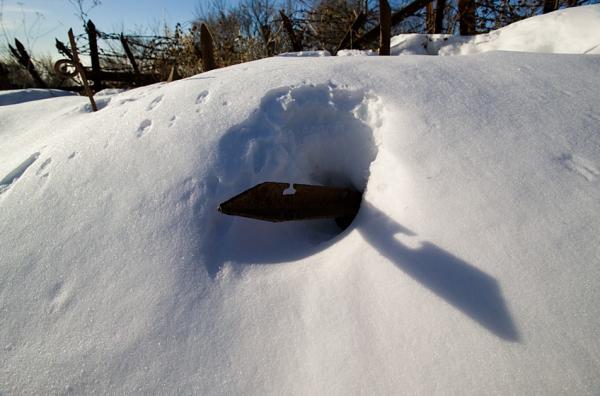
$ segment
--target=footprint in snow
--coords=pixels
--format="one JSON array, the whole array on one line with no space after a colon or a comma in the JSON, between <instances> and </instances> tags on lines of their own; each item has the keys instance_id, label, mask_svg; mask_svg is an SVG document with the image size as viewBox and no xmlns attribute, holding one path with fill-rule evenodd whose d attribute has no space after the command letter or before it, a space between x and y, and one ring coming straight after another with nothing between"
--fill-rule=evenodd
<instances>
[{"instance_id":1,"label":"footprint in snow","mask_svg":"<svg viewBox=\"0 0 600 396\"><path fill-rule=\"evenodd\" d=\"M36 173L37 176L42 175L42 177L47 177L49 174L49 172L43 173L45 169L52 161L51 157L49 157L43 162L39 168Z\"/></svg>"},{"instance_id":2,"label":"footprint in snow","mask_svg":"<svg viewBox=\"0 0 600 396\"><path fill-rule=\"evenodd\" d=\"M590 161L584 158L565 153L559 157L559 162L568 170L576 173L585 179L590 182L594 181L600 174L600 170Z\"/></svg>"},{"instance_id":3,"label":"footprint in snow","mask_svg":"<svg viewBox=\"0 0 600 396\"><path fill-rule=\"evenodd\" d=\"M0 195L4 193L10 189L14 184L25 172L38 158L40 155L39 151L33 154L18 166L6 175L0 182Z\"/></svg>"},{"instance_id":4,"label":"footprint in snow","mask_svg":"<svg viewBox=\"0 0 600 396\"><path fill-rule=\"evenodd\" d=\"M159 95L159 96L153 99L147 107L146 110L149 111L153 110L153 109L159 105L162 100L163 96L164 95Z\"/></svg>"},{"instance_id":5,"label":"footprint in snow","mask_svg":"<svg viewBox=\"0 0 600 396\"><path fill-rule=\"evenodd\" d=\"M72 289L69 284L65 284L63 281L59 281L50 289L48 294L49 300L49 308L48 312L51 313L63 312L68 308L74 296Z\"/></svg>"},{"instance_id":6,"label":"footprint in snow","mask_svg":"<svg viewBox=\"0 0 600 396\"><path fill-rule=\"evenodd\" d=\"M69 160L73 159L76 155L77 154L75 151L73 152L68 156L68 160Z\"/></svg>"},{"instance_id":7,"label":"footprint in snow","mask_svg":"<svg viewBox=\"0 0 600 396\"><path fill-rule=\"evenodd\" d=\"M145 134L150 130L152 125L152 121L148 119L144 119L140 124L137 130L136 134L138 138L142 137Z\"/></svg>"},{"instance_id":8,"label":"footprint in snow","mask_svg":"<svg viewBox=\"0 0 600 396\"><path fill-rule=\"evenodd\" d=\"M134 102L138 100L140 98L133 97L135 98L126 98L122 99L117 102L118 105L122 105L129 102Z\"/></svg>"},{"instance_id":9,"label":"footprint in snow","mask_svg":"<svg viewBox=\"0 0 600 396\"><path fill-rule=\"evenodd\" d=\"M168 128L169 127L170 129L170 127L174 126L175 123L177 119L177 116L173 115L175 116L172 116L169 120Z\"/></svg>"},{"instance_id":10,"label":"footprint in snow","mask_svg":"<svg viewBox=\"0 0 600 396\"><path fill-rule=\"evenodd\" d=\"M209 93L207 90L204 90L198 95L196 99L196 103L197 105L201 105L207 102ZM196 109L196 112L199 112L200 110L201 109Z\"/></svg>"}]
</instances>

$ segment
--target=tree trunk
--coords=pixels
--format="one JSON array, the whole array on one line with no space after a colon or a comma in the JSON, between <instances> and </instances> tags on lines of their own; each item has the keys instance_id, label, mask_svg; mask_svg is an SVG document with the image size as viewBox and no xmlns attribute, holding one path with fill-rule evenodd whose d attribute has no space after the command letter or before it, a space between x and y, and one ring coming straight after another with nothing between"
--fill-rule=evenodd
<instances>
[{"instance_id":1,"label":"tree trunk","mask_svg":"<svg viewBox=\"0 0 600 396\"><path fill-rule=\"evenodd\" d=\"M543 11L544 14L554 11L558 9L558 0L544 0Z\"/></svg>"},{"instance_id":2,"label":"tree trunk","mask_svg":"<svg viewBox=\"0 0 600 396\"><path fill-rule=\"evenodd\" d=\"M201 45L202 59L203 71L209 71L217 68L216 63L214 58L213 39L211 34L207 26L203 23L201 26L200 41Z\"/></svg>"},{"instance_id":3,"label":"tree trunk","mask_svg":"<svg viewBox=\"0 0 600 396\"><path fill-rule=\"evenodd\" d=\"M387 0L379 0L380 8L380 44L379 55L390 55L391 26L391 9Z\"/></svg>"},{"instance_id":4,"label":"tree trunk","mask_svg":"<svg viewBox=\"0 0 600 396\"><path fill-rule=\"evenodd\" d=\"M476 14L475 3L471 0L459 0L458 6L459 8L459 13L460 35L472 35L476 34L476 20L475 16Z\"/></svg>"},{"instance_id":5,"label":"tree trunk","mask_svg":"<svg viewBox=\"0 0 600 396\"><path fill-rule=\"evenodd\" d=\"M444 13L446 4L446 0L437 0L436 3L436 9L435 24L434 33L437 34L441 34L443 29L443 25Z\"/></svg>"},{"instance_id":6,"label":"tree trunk","mask_svg":"<svg viewBox=\"0 0 600 396\"><path fill-rule=\"evenodd\" d=\"M87 24L87 32L88 36L92 69L96 76L100 75L101 70L98 51L97 40L97 32L95 26L90 19ZM102 89L102 81L94 78L93 82L94 86L94 91L97 92Z\"/></svg>"}]
</instances>

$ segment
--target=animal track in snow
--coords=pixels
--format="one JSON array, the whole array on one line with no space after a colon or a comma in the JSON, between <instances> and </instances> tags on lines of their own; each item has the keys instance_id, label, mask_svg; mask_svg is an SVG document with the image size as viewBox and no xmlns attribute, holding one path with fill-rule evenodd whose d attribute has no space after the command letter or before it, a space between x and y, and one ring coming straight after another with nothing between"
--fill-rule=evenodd
<instances>
[{"instance_id":1,"label":"animal track in snow","mask_svg":"<svg viewBox=\"0 0 600 396\"><path fill-rule=\"evenodd\" d=\"M175 123L177 119L177 116L173 115L169 120L168 128L169 126L169 128L173 126Z\"/></svg>"},{"instance_id":2,"label":"animal track in snow","mask_svg":"<svg viewBox=\"0 0 600 396\"><path fill-rule=\"evenodd\" d=\"M69 160L74 158L75 157L77 153L75 151L71 153L68 157Z\"/></svg>"},{"instance_id":3,"label":"animal track in snow","mask_svg":"<svg viewBox=\"0 0 600 396\"><path fill-rule=\"evenodd\" d=\"M39 168L36 173L38 176L43 173L45 169L52 161L51 157L49 157L43 162ZM49 174L49 172L42 174L42 177L47 177Z\"/></svg>"},{"instance_id":4,"label":"animal track in snow","mask_svg":"<svg viewBox=\"0 0 600 396\"><path fill-rule=\"evenodd\" d=\"M196 104L202 104L206 102L208 98L209 93L207 90L203 90L197 97L196 100Z\"/></svg>"},{"instance_id":5,"label":"animal track in snow","mask_svg":"<svg viewBox=\"0 0 600 396\"><path fill-rule=\"evenodd\" d=\"M50 305L49 312L52 313L63 311L68 307L72 300L73 294L70 285L65 285L64 281L60 281L54 285L49 292L50 301Z\"/></svg>"},{"instance_id":6,"label":"animal track in snow","mask_svg":"<svg viewBox=\"0 0 600 396\"><path fill-rule=\"evenodd\" d=\"M122 105L129 102L134 102L138 100L138 98L123 98L125 99L120 99L117 103L118 105Z\"/></svg>"},{"instance_id":7,"label":"animal track in snow","mask_svg":"<svg viewBox=\"0 0 600 396\"><path fill-rule=\"evenodd\" d=\"M150 111L152 110L159 105L162 100L163 96L164 95L159 95L159 96L152 100L145 110Z\"/></svg>"},{"instance_id":8,"label":"animal track in snow","mask_svg":"<svg viewBox=\"0 0 600 396\"><path fill-rule=\"evenodd\" d=\"M152 125L152 121L148 119L144 119L140 124L137 130L137 132L136 134L138 138L142 137L145 134L150 130Z\"/></svg>"},{"instance_id":9,"label":"animal track in snow","mask_svg":"<svg viewBox=\"0 0 600 396\"><path fill-rule=\"evenodd\" d=\"M559 158L560 163L567 169L578 174L589 182L594 181L600 174L600 170L594 166L592 162L584 158L564 153Z\"/></svg>"},{"instance_id":10,"label":"animal track in snow","mask_svg":"<svg viewBox=\"0 0 600 396\"><path fill-rule=\"evenodd\" d=\"M5 176L0 182L0 195L7 191L11 188L14 184L25 172L37 159L40 155L40 153L36 152Z\"/></svg>"}]
</instances>

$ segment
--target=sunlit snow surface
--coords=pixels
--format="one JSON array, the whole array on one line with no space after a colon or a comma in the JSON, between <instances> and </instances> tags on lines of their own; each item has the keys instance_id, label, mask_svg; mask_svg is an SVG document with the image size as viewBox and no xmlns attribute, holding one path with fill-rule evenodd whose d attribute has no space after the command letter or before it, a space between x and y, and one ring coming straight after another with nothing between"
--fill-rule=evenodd
<instances>
[{"instance_id":1,"label":"sunlit snow surface","mask_svg":"<svg viewBox=\"0 0 600 396\"><path fill-rule=\"evenodd\" d=\"M279 57L209 72L176 82L96 95L101 110L92 114L85 98L71 96L0 106L0 394L133 394L595 394L600 388L600 116L600 55L495 53L455 57ZM353 224L342 234L328 221L273 224L225 216L216 211L218 203L264 180L349 186L365 190L363 205Z\"/></svg>"},{"instance_id":2,"label":"sunlit snow surface","mask_svg":"<svg viewBox=\"0 0 600 396\"><path fill-rule=\"evenodd\" d=\"M391 55L457 55L474 54L492 51L511 51L545 53L584 54L600 54L600 5L591 5L561 10L520 21L505 27L488 33L471 36L459 36L444 34L402 34L392 37L391 44Z\"/></svg>"}]
</instances>

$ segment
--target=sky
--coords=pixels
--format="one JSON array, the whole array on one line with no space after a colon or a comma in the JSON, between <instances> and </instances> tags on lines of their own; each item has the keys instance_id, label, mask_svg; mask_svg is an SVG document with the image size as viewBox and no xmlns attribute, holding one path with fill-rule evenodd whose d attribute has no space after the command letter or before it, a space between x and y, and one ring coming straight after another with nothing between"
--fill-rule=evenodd
<instances>
[{"instance_id":1,"label":"sky","mask_svg":"<svg viewBox=\"0 0 600 396\"><path fill-rule=\"evenodd\" d=\"M1 47L5 47L8 41L12 43L15 36L20 39L31 53L37 55L49 54L55 57L59 56L53 45L55 36L66 43L68 29L73 27L75 34L84 33L82 23L76 15L76 8L67 0L0 0L1 21L0 32ZM100 5L90 11L89 15L99 30L107 32L141 32L144 28L148 34L151 27L157 27L166 24L172 27L178 22L186 26L193 20L199 5L207 5L210 0L174 0L170 1L160 0L102 0ZM235 4L237 0L226 0L231 4ZM90 4L91 0L87 0L85 4Z\"/></svg>"}]
</instances>

